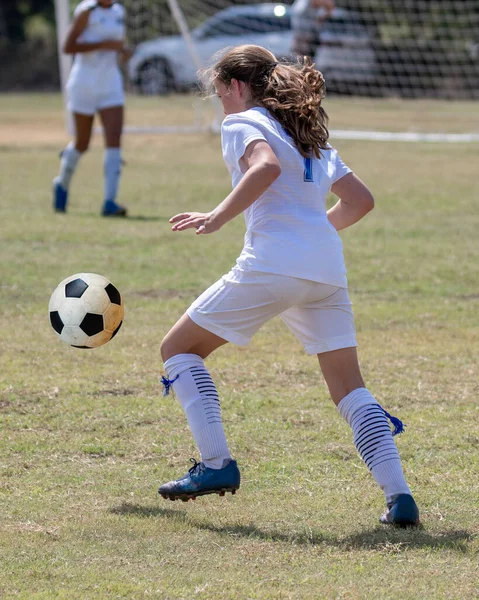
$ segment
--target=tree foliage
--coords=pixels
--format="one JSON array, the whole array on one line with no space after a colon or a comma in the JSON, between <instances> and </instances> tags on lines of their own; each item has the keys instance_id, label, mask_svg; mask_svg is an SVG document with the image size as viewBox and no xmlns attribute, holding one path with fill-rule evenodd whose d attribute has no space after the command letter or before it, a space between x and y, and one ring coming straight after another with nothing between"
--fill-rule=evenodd
<instances>
[{"instance_id":1,"label":"tree foliage","mask_svg":"<svg viewBox=\"0 0 479 600\"><path fill-rule=\"evenodd\" d=\"M2 0L0 6L0 35L5 38L9 43L20 43L26 40L26 24L31 17L39 15L49 22L54 24L54 4L53 0Z\"/></svg>"}]
</instances>

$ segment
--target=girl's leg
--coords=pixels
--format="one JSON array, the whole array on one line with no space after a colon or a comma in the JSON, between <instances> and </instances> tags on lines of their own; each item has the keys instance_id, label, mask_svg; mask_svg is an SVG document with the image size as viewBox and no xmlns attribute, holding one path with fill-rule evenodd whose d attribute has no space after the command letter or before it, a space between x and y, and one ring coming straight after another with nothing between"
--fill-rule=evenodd
<instances>
[{"instance_id":1,"label":"girl's leg","mask_svg":"<svg viewBox=\"0 0 479 600\"><path fill-rule=\"evenodd\" d=\"M396 434L402 432L402 423L388 415L364 385L357 358L356 348L345 348L339 350L318 354L319 362L333 401L337 406L341 414L351 427L353 431L355 446L377 482L385 494L387 504L391 510L399 496L405 508L396 520L386 519L400 525L414 525L418 520L418 512L403 473L400 457L387 419L390 418L396 426Z\"/></svg>"},{"instance_id":2,"label":"girl's leg","mask_svg":"<svg viewBox=\"0 0 479 600\"><path fill-rule=\"evenodd\" d=\"M356 348L352 347L333 351L321 353L317 355L323 375L327 384L332 399L337 407L343 398L355 389L364 387L364 382L361 375L358 361Z\"/></svg>"},{"instance_id":3,"label":"girl's leg","mask_svg":"<svg viewBox=\"0 0 479 600\"><path fill-rule=\"evenodd\" d=\"M104 203L102 213L105 216L126 216L127 210L116 203L116 198L118 191L122 160L121 153L121 138L123 126L124 112L123 106L114 106L99 110L100 118L103 126L105 143L104 162L104 175L105 179L104 196Z\"/></svg>"},{"instance_id":4,"label":"girl's leg","mask_svg":"<svg viewBox=\"0 0 479 600\"><path fill-rule=\"evenodd\" d=\"M186 414L192 433L201 455L202 462L209 468L222 469L231 458L222 423L219 397L214 383L203 361L211 352L227 342L196 324L185 314L170 331L162 342L161 352L167 376L163 378L165 396L172 386Z\"/></svg>"},{"instance_id":5,"label":"girl's leg","mask_svg":"<svg viewBox=\"0 0 479 600\"><path fill-rule=\"evenodd\" d=\"M172 357L178 354L194 354L199 356L203 359L207 358L214 350L227 343L227 341L198 325L185 313L170 330L163 340L160 349L163 361L167 361Z\"/></svg>"},{"instance_id":6,"label":"girl's leg","mask_svg":"<svg viewBox=\"0 0 479 600\"><path fill-rule=\"evenodd\" d=\"M94 116L77 113L73 113L75 124L75 141L68 144L61 154L61 162L59 175L54 180L54 209L58 212L66 212L66 208L68 199L68 191L71 179L81 156L88 148L90 142Z\"/></svg>"}]
</instances>

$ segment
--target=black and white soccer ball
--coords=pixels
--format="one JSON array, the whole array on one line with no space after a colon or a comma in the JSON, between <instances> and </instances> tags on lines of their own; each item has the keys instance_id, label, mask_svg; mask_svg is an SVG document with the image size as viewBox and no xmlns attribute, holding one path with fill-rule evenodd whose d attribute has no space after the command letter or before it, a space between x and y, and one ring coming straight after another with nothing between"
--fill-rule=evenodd
<instances>
[{"instance_id":1,"label":"black and white soccer ball","mask_svg":"<svg viewBox=\"0 0 479 600\"><path fill-rule=\"evenodd\" d=\"M105 344L115 336L120 328L124 317L124 305L119 291L106 277L92 273L78 273L63 280L54 291L49 302L49 313L50 323L60 339L74 347L81 348L93 348Z\"/></svg>"}]
</instances>

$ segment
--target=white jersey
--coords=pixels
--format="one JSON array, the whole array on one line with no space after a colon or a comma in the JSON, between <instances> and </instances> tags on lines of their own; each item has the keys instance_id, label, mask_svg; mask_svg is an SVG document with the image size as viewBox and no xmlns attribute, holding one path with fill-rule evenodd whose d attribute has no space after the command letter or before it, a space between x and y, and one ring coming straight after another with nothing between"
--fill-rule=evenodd
<instances>
[{"instance_id":1,"label":"white jersey","mask_svg":"<svg viewBox=\"0 0 479 600\"><path fill-rule=\"evenodd\" d=\"M326 212L326 197L332 185L351 171L341 160L336 150L331 147L321 151L322 157L306 159L299 153L292 139L267 109L260 107L255 107L244 112L228 115L224 120L221 128L223 156L227 167L232 177L233 188L240 182L244 174L239 164L249 144L255 140L265 140L271 147L281 165L282 173L271 185L244 213L246 228L244 246L237 263L241 270L266 272L295 277L347 288L346 271L340 237L328 219Z\"/></svg>"},{"instance_id":2,"label":"white jersey","mask_svg":"<svg viewBox=\"0 0 479 600\"><path fill-rule=\"evenodd\" d=\"M125 36L125 11L122 5L115 3L110 8L103 8L94 0L84 0L79 3L74 12L75 17L86 10L90 11L88 23L85 29L76 40L80 43L95 43L108 40L122 40ZM84 74L97 78L107 79L110 71L114 73L119 70L116 51L108 50L98 50L89 52L76 53L72 72L72 76Z\"/></svg>"}]
</instances>

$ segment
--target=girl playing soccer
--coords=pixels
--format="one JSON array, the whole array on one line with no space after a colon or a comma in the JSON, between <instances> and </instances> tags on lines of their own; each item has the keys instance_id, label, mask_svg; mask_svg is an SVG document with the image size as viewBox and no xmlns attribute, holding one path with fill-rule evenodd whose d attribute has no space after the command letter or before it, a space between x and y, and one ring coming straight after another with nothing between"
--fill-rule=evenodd
<instances>
[{"instance_id":1,"label":"girl playing soccer","mask_svg":"<svg viewBox=\"0 0 479 600\"><path fill-rule=\"evenodd\" d=\"M158 491L164 498L187 500L205 494L235 492L240 486L240 472L229 451L222 424L218 393L203 360L227 341L245 346L262 324L276 315L280 316L310 355L316 353L333 401L353 431L355 446L385 495L387 510L380 521L400 526L417 525L419 513L405 479L388 418L395 424L395 434L402 430L401 422L388 414L365 387L357 359L354 319L349 298L341 240L337 232L357 222L373 208L374 200L368 188L343 162L328 142L327 116L321 105L325 92L324 79L307 58L302 66L282 64L266 49L251 44L230 49L206 74L207 82L213 86L223 105L226 116L222 125L222 146L225 163L232 177L233 191L209 213L185 212L170 218L174 232L195 228L197 234L211 234L244 211L246 230L244 247L234 267L195 301L164 338L160 348L167 376L163 378L165 396L172 385L185 413L202 458L181 478L162 485ZM325 202L329 189L340 199L328 212Z\"/></svg>"},{"instance_id":2,"label":"girl playing soccer","mask_svg":"<svg viewBox=\"0 0 479 600\"><path fill-rule=\"evenodd\" d=\"M122 161L121 154L121 137L123 125L124 99L122 76L118 64L118 55L125 60L129 57L129 51L125 45L125 12L123 7L112 0L82 0L75 10L74 19L64 44L64 52L76 55L67 84L68 109L73 113L75 128L75 141L69 143L62 153L59 175L53 180L53 207L56 212L66 212L67 208L69 184L81 156L88 148L91 136L94 116L98 111L103 127L105 140L104 165L104 203L101 211L103 216L126 216L126 208L116 203Z\"/></svg>"}]
</instances>

